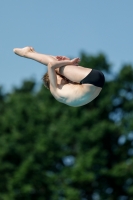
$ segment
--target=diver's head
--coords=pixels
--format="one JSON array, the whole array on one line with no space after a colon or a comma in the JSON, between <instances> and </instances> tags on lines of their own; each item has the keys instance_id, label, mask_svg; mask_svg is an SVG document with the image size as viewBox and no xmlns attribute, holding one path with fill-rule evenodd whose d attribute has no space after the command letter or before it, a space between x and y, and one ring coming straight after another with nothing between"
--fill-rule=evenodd
<instances>
[{"instance_id":1,"label":"diver's head","mask_svg":"<svg viewBox=\"0 0 133 200\"><path fill-rule=\"evenodd\" d=\"M43 77L42 79L45 87L48 89L50 89L50 82L48 73L46 73Z\"/></svg>"}]
</instances>

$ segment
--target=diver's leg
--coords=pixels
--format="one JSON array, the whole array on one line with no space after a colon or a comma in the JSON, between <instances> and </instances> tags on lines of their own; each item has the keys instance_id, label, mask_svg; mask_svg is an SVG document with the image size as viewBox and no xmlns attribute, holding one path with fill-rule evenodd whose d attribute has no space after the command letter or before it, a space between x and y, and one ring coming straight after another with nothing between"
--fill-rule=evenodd
<instances>
[{"instance_id":1,"label":"diver's leg","mask_svg":"<svg viewBox=\"0 0 133 200\"><path fill-rule=\"evenodd\" d=\"M37 53L34 49L33 47L25 47L23 48L17 48L13 49L14 53L20 56L27 58L32 59L36 61L45 65L48 65L49 62L54 61L52 60L57 58L54 56L43 54Z\"/></svg>"},{"instance_id":2,"label":"diver's leg","mask_svg":"<svg viewBox=\"0 0 133 200\"><path fill-rule=\"evenodd\" d=\"M69 65L59 68L56 69L56 72L64 76L68 79L73 82L77 82L78 83L90 73L92 69L88 68L86 68L79 66L72 65ZM50 55L42 54L36 52L33 47L26 47L24 48L16 48L13 50L17 55L31 59L32 59L45 65L48 65L49 62L54 61L52 60L57 58L55 57Z\"/></svg>"},{"instance_id":3,"label":"diver's leg","mask_svg":"<svg viewBox=\"0 0 133 200\"><path fill-rule=\"evenodd\" d=\"M74 82L80 83L80 81L86 77L91 71L93 69L89 68L85 68L81 66L72 65L69 65L62 67L58 69L58 73L64 76L71 81Z\"/></svg>"}]
</instances>

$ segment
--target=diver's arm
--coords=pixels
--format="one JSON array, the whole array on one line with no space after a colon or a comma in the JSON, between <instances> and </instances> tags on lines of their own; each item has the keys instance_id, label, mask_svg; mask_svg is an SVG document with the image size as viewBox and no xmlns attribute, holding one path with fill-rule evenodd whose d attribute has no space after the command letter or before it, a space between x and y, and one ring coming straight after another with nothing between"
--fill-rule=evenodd
<instances>
[{"instance_id":1,"label":"diver's arm","mask_svg":"<svg viewBox=\"0 0 133 200\"><path fill-rule=\"evenodd\" d=\"M79 62L79 58L74 58L76 59L68 60L64 60L58 61L56 60L48 63L48 72L50 81L50 85L51 89L55 91L57 88L57 79L55 70L58 68L59 68L66 65L75 65Z\"/></svg>"}]
</instances>

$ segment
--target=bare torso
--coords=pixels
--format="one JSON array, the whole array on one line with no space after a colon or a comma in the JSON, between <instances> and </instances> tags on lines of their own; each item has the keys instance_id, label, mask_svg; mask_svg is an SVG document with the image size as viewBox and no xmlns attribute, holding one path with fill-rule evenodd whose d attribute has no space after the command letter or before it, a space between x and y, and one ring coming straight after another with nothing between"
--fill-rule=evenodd
<instances>
[{"instance_id":1,"label":"bare torso","mask_svg":"<svg viewBox=\"0 0 133 200\"><path fill-rule=\"evenodd\" d=\"M102 88L94 86L95 85L87 84L83 84L75 83L70 81L64 77L57 74L57 92L56 94L50 90L55 99L60 102L70 106L75 107L82 106L89 103L90 102L98 96L102 89Z\"/></svg>"}]
</instances>

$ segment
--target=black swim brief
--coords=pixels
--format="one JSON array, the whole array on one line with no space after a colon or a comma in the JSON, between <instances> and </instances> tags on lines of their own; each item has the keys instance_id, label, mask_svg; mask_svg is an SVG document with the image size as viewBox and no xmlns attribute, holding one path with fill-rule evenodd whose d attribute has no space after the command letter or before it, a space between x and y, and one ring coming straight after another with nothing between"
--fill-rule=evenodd
<instances>
[{"instance_id":1,"label":"black swim brief","mask_svg":"<svg viewBox=\"0 0 133 200\"><path fill-rule=\"evenodd\" d=\"M92 69L92 70L84 79L80 81L80 84L90 84L94 85L98 87L101 87L102 88L105 82L105 78L103 73L102 72L98 70Z\"/></svg>"}]
</instances>

